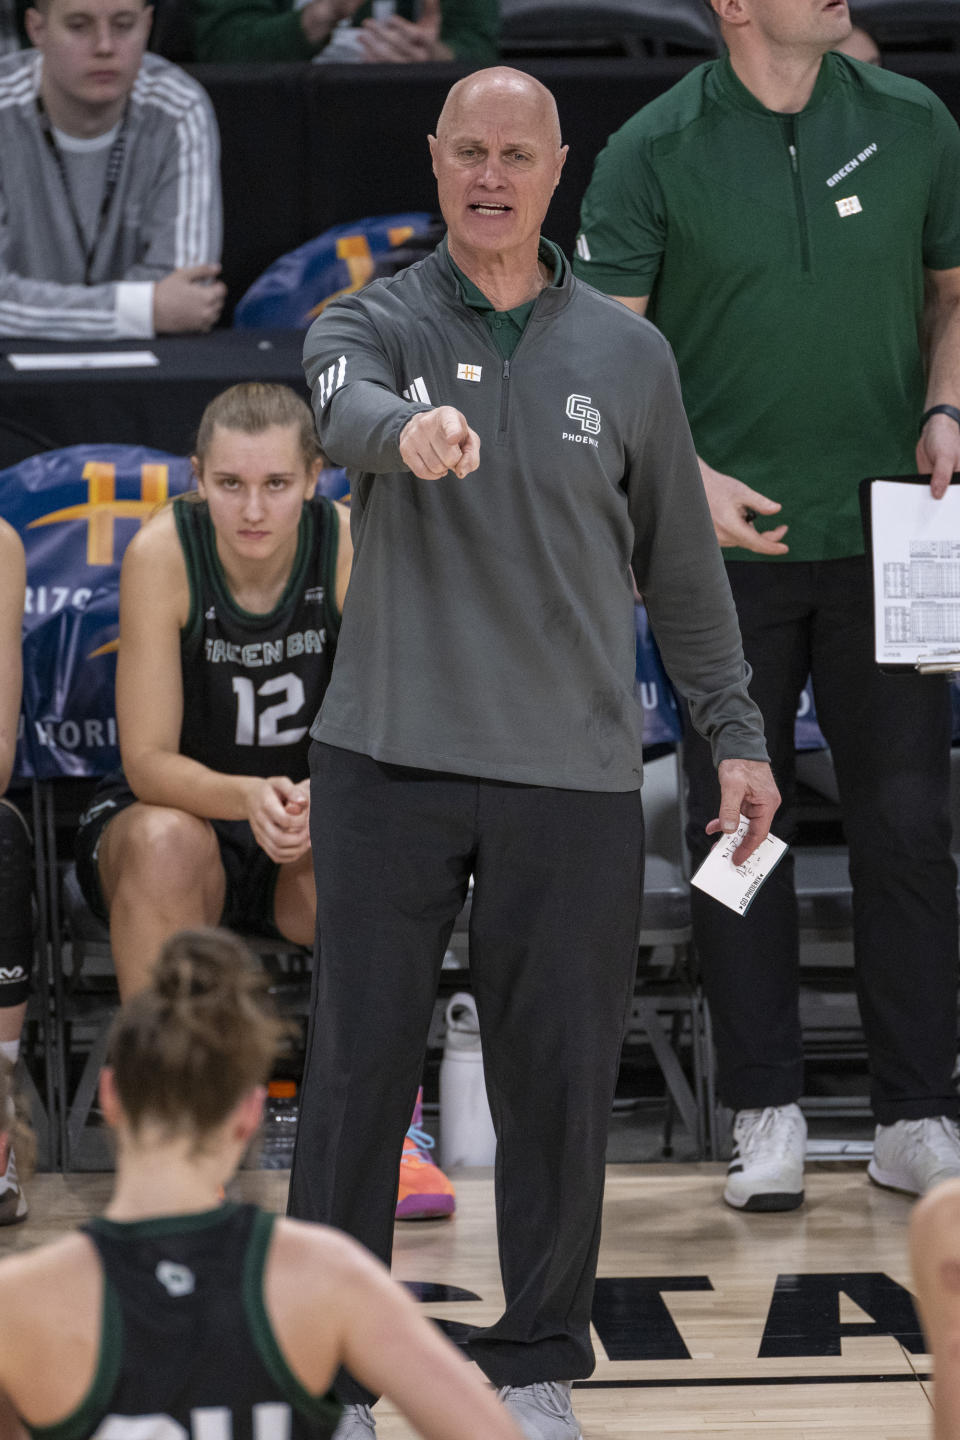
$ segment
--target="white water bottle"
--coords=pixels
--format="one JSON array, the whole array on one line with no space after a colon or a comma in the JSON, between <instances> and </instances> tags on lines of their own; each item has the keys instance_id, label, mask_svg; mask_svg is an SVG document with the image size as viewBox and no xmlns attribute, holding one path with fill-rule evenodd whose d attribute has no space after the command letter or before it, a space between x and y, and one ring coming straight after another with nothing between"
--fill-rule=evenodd
<instances>
[{"instance_id":1,"label":"white water bottle","mask_svg":"<svg viewBox=\"0 0 960 1440\"><path fill-rule=\"evenodd\" d=\"M458 992L451 997L446 1010L446 1038L439 1076L440 1113L439 1120L441 1162L446 1170L462 1166L486 1166L495 1163L496 1139L484 1082L479 1025L474 997L467 992Z\"/></svg>"}]
</instances>

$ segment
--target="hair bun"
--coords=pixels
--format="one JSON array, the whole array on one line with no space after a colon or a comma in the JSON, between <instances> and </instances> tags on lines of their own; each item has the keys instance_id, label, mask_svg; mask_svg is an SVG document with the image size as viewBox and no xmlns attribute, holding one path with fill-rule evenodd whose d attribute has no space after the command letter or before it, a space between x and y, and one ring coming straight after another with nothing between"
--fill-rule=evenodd
<instances>
[{"instance_id":1,"label":"hair bun","mask_svg":"<svg viewBox=\"0 0 960 1440\"><path fill-rule=\"evenodd\" d=\"M236 937L224 930L209 929L180 932L162 947L152 974L151 989L160 998L172 1001L194 1001L206 996L228 997L252 988L260 988L260 972L254 963L247 947Z\"/></svg>"},{"instance_id":2,"label":"hair bun","mask_svg":"<svg viewBox=\"0 0 960 1440\"><path fill-rule=\"evenodd\" d=\"M224 929L180 931L165 942L156 961L149 986L126 1003L115 1021L110 1044L110 1058L124 1110L134 1127L146 1115L202 1133L224 1117L247 1089L264 1081L289 1026L278 1018L266 977L242 940Z\"/></svg>"}]
</instances>

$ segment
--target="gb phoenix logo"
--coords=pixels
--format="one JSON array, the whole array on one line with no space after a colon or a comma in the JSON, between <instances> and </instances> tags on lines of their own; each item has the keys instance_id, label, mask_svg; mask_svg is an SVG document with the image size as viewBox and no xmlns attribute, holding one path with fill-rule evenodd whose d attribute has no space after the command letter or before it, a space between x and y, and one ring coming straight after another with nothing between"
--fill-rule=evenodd
<instances>
[{"instance_id":1,"label":"gb phoenix logo","mask_svg":"<svg viewBox=\"0 0 960 1440\"><path fill-rule=\"evenodd\" d=\"M572 393L567 399L565 411L568 418L579 423L581 433L563 431L563 439L574 443L585 444L598 448L598 441L592 438L601 432L601 416L599 411L592 403L591 397Z\"/></svg>"}]
</instances>

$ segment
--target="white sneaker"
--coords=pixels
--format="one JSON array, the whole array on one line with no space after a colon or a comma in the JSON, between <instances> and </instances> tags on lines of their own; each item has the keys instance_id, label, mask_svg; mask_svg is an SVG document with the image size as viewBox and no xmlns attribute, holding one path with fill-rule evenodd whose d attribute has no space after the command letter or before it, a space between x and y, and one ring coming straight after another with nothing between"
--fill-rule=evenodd
<instances>
[{"instance_id":1,"label":"white sneaker","mask_svg":"<svg viewBox=\"0 0 960 1440\"><path fill-rule=\"evenodd\" d=\"M499 1391L500 1399L517 1423L526 1440L582 1440L581 1430L572 1409L570 1382L551 1381L522 1386L504 1386Z\"/></svg>"},{"instance_id":2,"label":"white sneaker","mask_svg":"<svg viewBox=\"0 0 960 1440\"><path fill-rule=\"evenodd\" d=\"M28 1211L28 1203L19 1180L15 1159L11 1145L9 1132L3 1131L0 1135L0 1226L16 1223L26 1218Z\"/></svg>"},{"instance_id":3,"label":"white sneaker","mask_svg":"<svg viewBox=\"0 0 960 1440\"><path fill-rule=\"evenodd\" d=\"M331 1440L368 1440L368 1437L376 1435L376 1428L371 1409L368 1405L348 1404L343 1406L343 1412Z\"/></svg>"},{"instance_id":4,"label":"white sneaker","mask_svg":"<svg viewBox=\"0 0 960 1440\"><path fill-rule=\"evenodd\" d=\"M868 1176L879 1185L913 1195L923 1195L939 1181L960 1176L960 1129L957 1122L944 1116L902 1120L889 1125L877 1125L875 1134L873 1154L868 1166Z\"/></svg>"},{"instance_id":5,"label":"white sneaker","mask_svg":"<svg viewBox=\"0 0 960 1440\"><path fill-rule=\"evenodd\" d=\"M734 1146L723 1197L726 1203L734 1208L756 1212L791 1210L800 1206L804 1199L804 1180L803 1175L807 1130L805 1118L796 1103L759 1110L741 1110L736 1113L733 1129Z\"/></svg>"}]
</instances>

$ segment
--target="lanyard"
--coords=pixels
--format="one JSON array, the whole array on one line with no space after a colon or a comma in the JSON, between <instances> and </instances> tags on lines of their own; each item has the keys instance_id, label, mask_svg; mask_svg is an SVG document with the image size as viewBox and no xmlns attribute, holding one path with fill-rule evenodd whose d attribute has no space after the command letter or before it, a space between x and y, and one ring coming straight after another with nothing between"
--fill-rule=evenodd
<instances>
[{"instance_id":1,"label":"lanyard","mask_svg":"<svg viewBox=\"0 0 960 1440\"><path fill-rule=\"evenodd\" d=\"M56 164L79 244L85 260L83 284L90 285L94 258L102 236L106 220L119 179L125 153L129 103L125 108L118 132L114 140L108 157L104 189L98 216L96 232L91 243L87 243L70 184L65 162L56 141L51 124L39 93L36 100L39 119L45 140Z\"/></svg>"}]
</instances>

